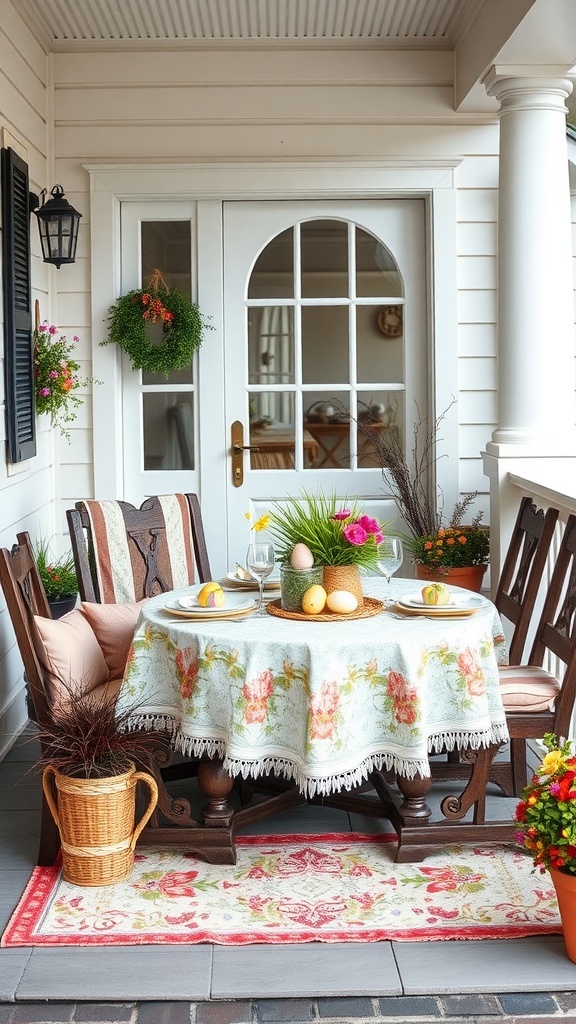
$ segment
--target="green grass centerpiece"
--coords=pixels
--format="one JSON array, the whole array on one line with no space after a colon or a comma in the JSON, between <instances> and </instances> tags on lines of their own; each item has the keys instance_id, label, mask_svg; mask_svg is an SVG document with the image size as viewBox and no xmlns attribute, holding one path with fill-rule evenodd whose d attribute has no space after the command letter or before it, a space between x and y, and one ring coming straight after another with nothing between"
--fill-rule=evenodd
<instances>
[{"instance_id":1,"label":"green grass centerpiece","mask_svg":"<svg viewBox=\"0 0 576 1024\"><path fill-rule=\"evenodd\" d=\"M278 558L283 565L290 565L292 552L297 543L305 544L313 556L315 566L355 566L367 570L376 568L378 560L378 547L384 538L381 525L376 519L365 514L363 505L356 499L338 499L335 494L327 496L321 492L315 496L303 491L301 498L290 498L283 502L277 501L271 507L268 529L274 541Z\"/></svg>"}]
</instances>

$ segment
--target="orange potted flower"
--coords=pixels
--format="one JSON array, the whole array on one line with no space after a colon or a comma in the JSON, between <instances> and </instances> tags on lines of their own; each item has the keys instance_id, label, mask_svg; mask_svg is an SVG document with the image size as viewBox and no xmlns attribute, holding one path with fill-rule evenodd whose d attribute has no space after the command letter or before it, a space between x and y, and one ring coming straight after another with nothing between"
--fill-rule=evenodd
<instances>
[{"instance_id":1,"label":"orange potted flower","mask_svg":"<svg viewBox=\"0 0 576 1024\"><path fill-rule=\"evenodd\" d=\"M546 734L543 739L547 751L532 780L525 789L516 809L515 819L521 825L516 838L531 855L536 869L549 872L556 891L562 923L567 956L576 963L576 758L573 754L571 741L558 740L553 734Z\"/></svg>"}]
</instances>

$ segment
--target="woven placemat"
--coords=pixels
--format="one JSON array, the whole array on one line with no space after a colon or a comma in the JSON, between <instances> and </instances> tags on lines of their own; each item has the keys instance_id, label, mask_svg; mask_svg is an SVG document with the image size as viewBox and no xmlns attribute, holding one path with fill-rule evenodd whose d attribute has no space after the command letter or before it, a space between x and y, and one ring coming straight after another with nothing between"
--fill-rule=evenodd
<instances>
[{"instance_id":1,"label":"woven placemat","mask_svg":"<svg viewBox=\"0 0 576 1024\"><path fill-rule=\"evenodd\" d=\"M292 612L284 610L281 605L281 599L270 601L266 606L269 613L278 617L306 621L323 621L323 622L355 619L371 617L381 613L385 608L384 601L369 597L363 597L363 606L348 614L342 614L329 612L312 615L301 612Z\"/></svg>"}]
</instances>

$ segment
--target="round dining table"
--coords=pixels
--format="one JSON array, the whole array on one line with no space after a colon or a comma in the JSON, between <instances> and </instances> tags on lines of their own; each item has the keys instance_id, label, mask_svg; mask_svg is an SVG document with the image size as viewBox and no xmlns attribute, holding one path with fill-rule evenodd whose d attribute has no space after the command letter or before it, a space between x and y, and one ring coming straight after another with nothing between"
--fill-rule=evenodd
<instances>
[{"instance_id":1,"label":"round dining table","mask_svg":"<svg viewBox=\"0 0 576 1024\"><path fill-rule=\"evenodd\" d=\"M168 732L175 751L219 764L229 778L262 779L272 776L291 781L303 799L329 797L354 790L376 773L395 776L404 794L403 820L424 825L427 816L424 798L431 781L430 756L444 750L489 751L491 757L508 736L499 685L499 665L507 662L504 632L495 605L486 598L453 588L453 605L441 611L418 607L421 584L411 579L391 580L392 605L383 600L389 585L379 576L364 576L362 590L376 602L377 614L359 618L299 619L231 607L210 615L194 607L194 588L158 595L143 604L119 697L119 710L132 707L131 725ZM243 592L247 606L255 595ZM193 607L181 607L182 597Z\"/></svg>"}]
</instances>

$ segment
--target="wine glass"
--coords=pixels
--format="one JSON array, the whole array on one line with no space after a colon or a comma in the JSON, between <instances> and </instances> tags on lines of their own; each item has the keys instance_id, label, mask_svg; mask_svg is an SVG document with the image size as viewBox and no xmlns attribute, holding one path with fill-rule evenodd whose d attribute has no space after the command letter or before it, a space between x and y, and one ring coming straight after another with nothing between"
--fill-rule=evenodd
<instances>
[{"instance_id":1,"label":"wine glass","mask_svg":"<svg viewBox=\"0 0 576 1024\"><path fill-rule=\"evenodd\" d=\"M252 578L256 580L259 586L260 600L258 614L262 614L264 610L264 603L263 594L264 580L272 573L275 563L275 557L274 548L271 543L256 541L252 541L249 545L246 558L246 567Z\"/></svg>"},{"instance_id":2,"label":"wine glass","mask_svg":"<svg viewBox=\"0 0 576 1024\"><path fill-rule=\"evenodd\" d=\"M378 560L377 564L379 569L386 578L388 586L388 592L385 599L387 601L391 601L391 593L390 588L391 578L401 565L403 560L404 555L402 543L400 539L395 537L391 537L386 539L379 545L378 554Z\"/></svg>"}]
</instances>

